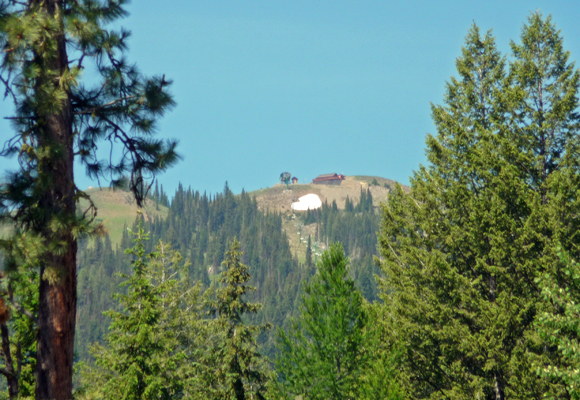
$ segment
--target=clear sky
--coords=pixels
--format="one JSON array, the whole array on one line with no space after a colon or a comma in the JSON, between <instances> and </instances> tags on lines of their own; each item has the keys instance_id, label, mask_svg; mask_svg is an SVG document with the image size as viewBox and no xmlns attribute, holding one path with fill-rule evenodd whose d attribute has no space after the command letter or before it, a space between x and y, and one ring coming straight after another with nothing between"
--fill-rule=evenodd
<instances>
[{"instance_id":1,"label":"clear sky","mask_svg":"<svg viewBox=\"0 0 580 400\"><path fill-rule=\"evenodd\" d=\"M309 183L317 174L335 172L350 175L376 175L407 183L412 172L424 161L425 134L435 132L430 115L430 103L441 103L445 83L455 72L455 61L470 25L474 22L484 31L492 29L500 49L508 53L510 40L518 41L522 25L530 13L537 10L550 14L565 37L565 48L571 51L572 60L580 59L580 1L393 1L334 0L238 1L134 0L129 7L131 15L121 23L132 31L129 56L145 74L164 74L175 81L172 90L179 105L160 122L159 135L180 140L179 151L184 159L159 179L171 195L179 182L198 190L222 191L226 179L234 192L259 189L276 183L281 172L287 171ZM76 179L81 189L94 185L77 169ZM0 126L0 141L8 137L7 124ZM6 112L8 104L2 103L2 113Z\"/></svg>"}]
</instances>

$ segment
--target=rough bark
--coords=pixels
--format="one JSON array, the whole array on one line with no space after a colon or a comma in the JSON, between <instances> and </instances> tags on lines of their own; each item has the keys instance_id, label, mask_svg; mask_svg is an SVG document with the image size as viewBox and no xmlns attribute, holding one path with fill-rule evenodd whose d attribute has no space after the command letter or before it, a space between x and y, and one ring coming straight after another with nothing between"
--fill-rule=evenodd
<instances>
[{"instance_id":1,"label":"rough bark","mask_svg":"<svg viewBox=\"0 0 580 400\"><path fill-rule=\"evenodd\" d=\"M36 380L36 399L65 400L72 399L72 386L74 339L76 311L76 264L77 242L68 228L55 233L45 226L41 233L48 244L58 242L64 244L64 249L60 254L48 253L41 264L41 274L39 296ZM40 133L42 144L59 149L59 156L53 156L49 165L43 166L42 173L51 177L52 184L46 188L39 202L39 207L46 212L47 218L61 218L65 220L73 216L75 211L73 165L73 118L70 95L63 102L59 112L44 116L46 122ZM50 70L62 73L68 69L68 62L64 30L56 34L57 52L55 57L48 60L39 60ZM51 15L57 15L62 8L62 0L44 0L40 5ZM59 84L56 79L53 84Z\"/></svg>"},{"instance_id":2,"label":"rough bark","mask_svg":"<svg viewBox=\"0 0 580 400\"><path fill-rule=\"evenodd\" d=\"M3 373L6 378L8 386L9 398L12 399L18 399L18 376L15 372L10 350L10 346L9 333L8 328L5 322L1 322L0 325L0 329L2 346L2 350L4 355L6 368Z\"/></svg>"},{"instance_id":3,"label":"rough bark","mask_svg":"<svg viewBox=\"0 0 580 400\"><path fill-rule=\"evenodd\" d=\"M498 373L494 374L494 390L495 400L504 400L504 394L503 385L498 378Z\"/></svg>"}]
</instances>

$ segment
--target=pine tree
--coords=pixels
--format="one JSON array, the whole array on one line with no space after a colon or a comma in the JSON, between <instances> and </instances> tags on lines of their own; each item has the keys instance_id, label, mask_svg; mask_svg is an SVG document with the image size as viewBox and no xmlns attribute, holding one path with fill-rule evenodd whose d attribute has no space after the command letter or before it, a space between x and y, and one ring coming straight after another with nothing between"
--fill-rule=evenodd
<instances>
[{"instance_id":1,"label":"pine tree","mask_svg":"<svg viewBox=\"0 0 580 400\"><path fill-rule=\"evenodd\" d=\"M248 267L241 263L240 243L234 238L222 264L224 269L218 281L225 285L216 290L216 300L212 305L213 311L217 317L213 325L216 338L214 349L213 361L205 363L215 367L207 371L208 375L204 382L213 382L204 388L198 387L199 391L208 391L209 398L238 400L251 399L264 399L267 385L269 381L269 374L264 360L257 350L256 339L257 335L269 328L269 325L256 326L248 325L243 321L243 316L248 313L252 314L257 313L263 305L247 302L243 297L256 289L246 284L250 279Z\"/></svg>"},{"instance_id":2,"label":"pine tree","mask_svg":"<svg viewBox=\"0 0 580 400\"><path fill-rule=\"evenodd\" d=\"M73 176L74 162L81 161L90 177L112 179L112 184L120 184L124 173L130 174L130 186L140 206L148 190L144 181L176 161L175 142L163 142L152 137L156 119L174 104L166 89L170 82L163 77L145 78L125 58L129 33L125 30L113 31L105 26L126 15L125 0L79 0L36 0L26 1L7 0L0 2L0 39L3 57L0 73L6 96L13 101L16 112L12 119L17 131L5 144L3 156L18 156L20 167L0 189L0 219L16 224L17 231L42 238L45 251L40 267L36 398L41 399L69 399L72 395L72 373L76 301L76 267L77 237L93 229L88 226L97 213L93 204L79 217L75 212L80 199L89 197L76 187ZM100 160L96 150L102 141L117 144L121 149L111 154L121 155L119 159ZM88 87L80 84L81 74L88 66L98 73L90 78L95 86Z\"/></svg>"},{"instance_id":3,"label":"pine tree","mask_svg":"<svg viewBox=\"0 0 580 400\"><path fill-rule=\"evenodd\" d=\"M549 19L532 13L522 31L522 45L512 44L514 59L507 74L506 61L497 50L491 33L481 36L476 25L471 28L456 64L459 76L447 84L444 106L432 106L437 135L427 137L428 167L422 167L412 177L410 194L404 194L400 187L392 191L388 204L382 206L383 217L379 241L386 278L382 283L386 331L393 333L390 340L403 341L406 349L402 359L409 391L415 398L484 399L540 399L547 393L558 398L565 389L557 382L547 382L539 377L532 368L534 362L545 362L554 357L532 328L541 303L539 286L535 281L538 274L556 264L558 258L554 243L558 239L566 250L572 251L579 221L574 217L578 211L578 130L580 126L577 105L578 75L562 46L562 39Z\"/></svg>"},{"instance_id":4,"label":"pine tree","mask_svg":"<svg viewBox=\"0 0 580 400\"><path fill-rule=\"evenodd\" d=\"M201 338L208 335L201 320L201 302L199 298L199 285L191 287L187 277L187 263L183 263L180 254L172 250L169 244L159 242L154 253L146 254L144 244L149 235L145 233L141 222L135 235L134 247L125 252L134 256L131 275L122 275L127 280L120 285L127 288L127 294L116 294L115 298L121 307L121 311L111 310L104 313L112 320L106 339L106 346L94 345L91 351L96 361L96 367L84 367L83 374L84 389L91 396L108 399L172 399L182 397L196 377L196 370L193 364L197 361Z\"/></svg>"},{"instance_id":5,"label":"pine tree","mask_svg":"<svg viewBox=\"0 0 580 400\"><path fill-rule=\"evenodd\" d=\"M306 251L306 265L307 269L313 268L312 267L313 265L312 254L311 237L309 234L308 239L308 241Z\"/></svg>"},{"instance_id":6,"label":"pine tree","mask_svg":"<svg viewBox=\"0 0 580 400\"><path fill-rule=\"evenodd\" d=\"M279 330L277 347L280 353L276 360L276 368L280 381L279 392L285 398L293 399L297 396L301 396L305 399L348 399L375 398L370 385L363 385L365 374L371 364L371 354L374 349L372 333L366 329L368 318L361 293L355 288L353 280L348 277L348 260L341 245L334 243L322 256L317 266L317 272L304 287L304 294L301 299L300 316L292 322L288 331ZM377 391L386 387L376 387Z\"/></svg>"}]
</instances>

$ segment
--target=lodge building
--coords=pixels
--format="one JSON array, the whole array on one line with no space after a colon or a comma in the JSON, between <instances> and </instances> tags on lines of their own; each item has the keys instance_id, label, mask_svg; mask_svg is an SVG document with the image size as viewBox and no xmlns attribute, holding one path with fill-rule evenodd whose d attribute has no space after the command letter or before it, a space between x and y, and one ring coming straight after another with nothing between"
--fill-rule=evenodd
<instances>
[{"instance_id":1,"label":"lodge building","mask_svg":"<svg viewBox=\"0 0 580 400\"><path fill-rule=\"evenodd\" d=\"M335 185L340 185L341 181L345 179L344 175L340 174L332 173L328 174L324 174L320 175L314 179L313 179L312 183L316 184Z\"/></svg>"}]
</instances>

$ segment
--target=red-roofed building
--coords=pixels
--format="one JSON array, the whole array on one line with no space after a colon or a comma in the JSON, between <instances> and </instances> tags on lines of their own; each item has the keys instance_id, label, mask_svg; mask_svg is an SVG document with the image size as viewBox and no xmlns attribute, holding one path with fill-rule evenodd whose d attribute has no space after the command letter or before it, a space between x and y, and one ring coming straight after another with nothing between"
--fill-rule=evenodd
<instances>
[{"instance_id":1,"label":"red-roofed building","mask_svg":"<svg viewBox=\"0 0 580 400\"><path fill-rule=\"evenodd\" d=\"M337 185L340 185L341 181L345 179L344 175L340 174L333 173L329 174L324 174L320 175L311 181L315 184Z\"/></svg>"}]
</instances>

